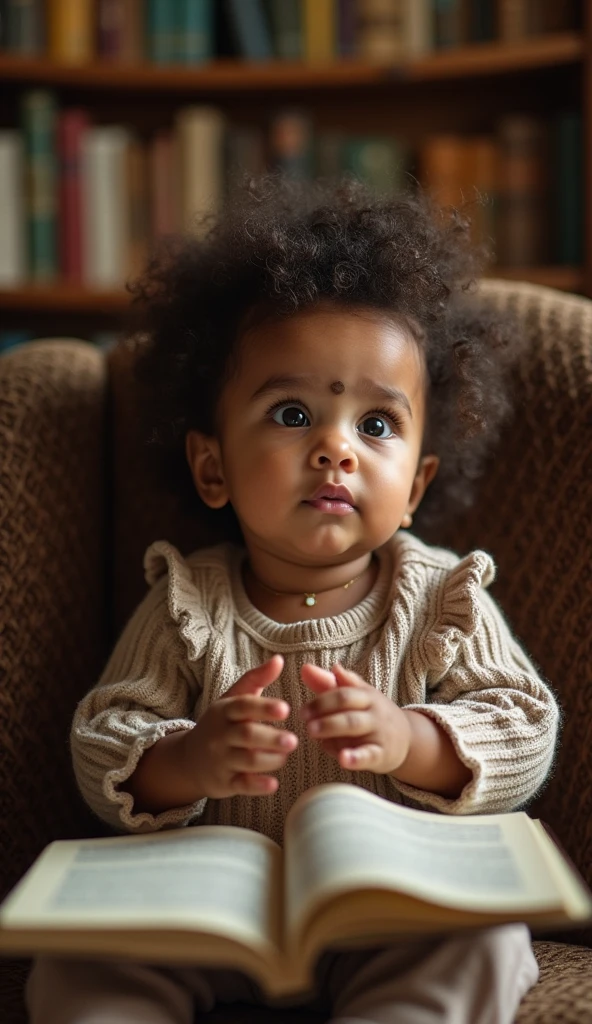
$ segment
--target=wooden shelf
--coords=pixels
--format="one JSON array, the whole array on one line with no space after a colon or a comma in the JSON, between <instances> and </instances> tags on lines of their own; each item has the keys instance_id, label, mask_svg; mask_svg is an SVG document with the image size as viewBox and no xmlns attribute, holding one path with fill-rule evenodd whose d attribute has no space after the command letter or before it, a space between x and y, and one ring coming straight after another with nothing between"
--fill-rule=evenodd
<instances>
[{"instance_id":1,"label":"wooden shelf","mask_svg":"<svg viewBox=\"0 0 592 1024\"><path fill-rule=\"evenodd\" d=\"M114 315L120 314L128 308L131 298L125 290L99 290L57 282L55 284L23 286L17 289L0 289L0 309L36 313L43 312L69 314L76 313ZM512 268L492 267L486 276L529 282L572 292L582 292L584 285L584 273L582 268L565 266L546 266L527 268Z\"/></svg>"},{"instance_id":2,"label":"wooden shelf","mask_svg":"<svg viewBox=\"0 0 592 1024\"><path fill-rule=\"evenodd\" d=\"M96 314L117 314L126 310L130 302L130 296L123 290L112 289L108 290L93 289L57 282L53 284L37 285L32 284L12 289L0 289L0 309L39 312L85 313Z\"/></svg>"},{"instance_id":3,"label":"wooden shelf","mask_svg":"<svg viewBox=\"0 0 592 1024\"><path fill-rule=\"evenodd\" d=\"M383 66L356 59L345 59L318 65L284 61L250 62L235 60L221 60L193 68L149 64L121 65L103 60L78 67L62 64L43 58L29 58L0 53L0 80L64 88L138 92L217 93L215 92L332 89L378 86L396 82L418 82L506 74L518 71L582 62L585 54L585 43L581 34L572 31L530 39L513 44L483 43L452 50L441 51L395 66Z\"/></svg>"}]
</instances>

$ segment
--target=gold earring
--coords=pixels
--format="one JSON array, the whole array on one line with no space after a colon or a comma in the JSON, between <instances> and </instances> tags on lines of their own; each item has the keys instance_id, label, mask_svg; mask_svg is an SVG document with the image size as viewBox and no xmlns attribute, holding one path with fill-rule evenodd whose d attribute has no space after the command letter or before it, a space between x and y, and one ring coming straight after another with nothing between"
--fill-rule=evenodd
<instances>
[{"instance_id":1,"label":"gold earring","mask_svg":"<svg viewBox=\"0 0 592 1024\"><path fill-rule=\"evenodd\" d=\"M401 525L404 528L408 528L412 525L413 519L411 513L405 513L402 520Z\"/></svg>"}]
</instances>

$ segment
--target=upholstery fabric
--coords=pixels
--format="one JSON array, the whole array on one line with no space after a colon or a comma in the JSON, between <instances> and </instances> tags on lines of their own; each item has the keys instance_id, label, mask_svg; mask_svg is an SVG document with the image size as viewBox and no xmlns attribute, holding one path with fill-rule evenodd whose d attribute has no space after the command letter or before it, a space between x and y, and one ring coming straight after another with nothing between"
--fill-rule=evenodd
<instances>
[{"instance_id":1,"label":"upholstery fabric","mask_svg":"<svg viewBox=\"0 0 592 1024\"><path fill-rule=\"evenodd\" d=\"M2 834L0 845L0 896L6 892L51 838L100 833L103 827L86 813L73 785L67 742L73 705L98 676L114 637L144 593L141 556L150 542L165 537L185 552L219 538L178 516L172 501L157 499L148 472L148 456L134 429L134 401L129 350L121 345L107 357L82 342L55 340L29 344L0 357L0 791ZM553 777L530 812L549 823L584 876L592 885L592 647L589 624L592 618L592 570L590 562L592 475L592 302L525 283L484 282L483 299L515 310L524 337L516 373L517 410L499 443L472 510L454 524L425 538L463 553L476 546L490 551L499 566L494 592L516 632L555 689L566 716L563 737ZM592 949L592 934L578 931L534 944L542 979L521 1006L517 1024L588 1024L592 1019ZM22 983L27 964L0 962L0 1019L7 1024L23 1024ZM287 1021L292 1015L229 1007L211 1019L219 1024Z\"/></svg>"}]
</instances>

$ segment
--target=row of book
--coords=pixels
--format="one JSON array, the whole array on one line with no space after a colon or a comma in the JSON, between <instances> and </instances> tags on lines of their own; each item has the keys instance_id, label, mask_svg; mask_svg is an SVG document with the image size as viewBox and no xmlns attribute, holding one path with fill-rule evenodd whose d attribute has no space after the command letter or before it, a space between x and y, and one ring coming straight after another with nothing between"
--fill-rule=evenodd
<instances>
[{"instance_id":1,"label":"row of book","mask_svg":"<svg viewBox=\"0 0 592 1024\"><path fill-rule=\"evenodd\" d=\"M511 41L542 33L580 27L583 0L449 0L0 0L0 48L17 54L46 54L58 63L83 64L97 58L129 63L146 60L165 65L196 65L218 57L232 56L250 60L286 59L315 62L355 56L378 62L396 62L436 49L489 40Z\"/></svg>"},{"instance_id":2,"label":"row of book","mask_svg":"<svg viewBox=\"0 0 592 1024\"><path fill-rule=\"evenodd\" d=\"M145 137L120 124L93 124L88 111L78 108L59 110L53 93L34 89L23 96L21 128L0 130L0 222L4 226L0 252L0 285L7 287L58 279L99 288L121 287L126 279L140 271L151 246L159 237L183 230L199 230L199 215L220 209L227 191L239 177L275 170L299 179L336 178L347 172L366 182L377 193L394 193L418 179L442 205L466 206L474 222L475 241L491 240L499 263L510 266L527 266L550 262L577 264L582 257L582 134L580 114L570 111L545 121L528 116L504 117L494 134L471 136L429 134L414 148L398 137L353 136L325 128L317 130L307 111L279 110L264 127L229 123L218 109L206 106L180 107L172 124Z\"/></svg>"}]
</instances>

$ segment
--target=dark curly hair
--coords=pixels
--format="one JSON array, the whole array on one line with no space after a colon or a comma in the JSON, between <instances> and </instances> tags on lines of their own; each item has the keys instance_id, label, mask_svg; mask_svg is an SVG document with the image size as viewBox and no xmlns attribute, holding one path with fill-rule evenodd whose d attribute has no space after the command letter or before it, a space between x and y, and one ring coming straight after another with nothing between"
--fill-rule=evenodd
<instances>
[{"instance_id":1,"label":"dark curly hair","mask_svg":"<svg viewBox=\"0 0 592 1024\"><path fill-rule=\"evenodd\" d=\"M196 493L185 457L185 434L191 429L213 434L217 402L230 370L241 328L247 316L288 317L327 300L351 310L372 309L406 321L424 357L429 383L427 425L424 449L440 456L440 468L415 517L419 528L431 526L470 504L474 485L509 408L506 374L511 358L512 321L476 295L475 281L481 270L482 255L471 243L469 218L457 210L438 210L419 189L379 198L358 181L345 179L338 183L299 184L273 175L245 183L228 199L220 218L202 222L200 233L167 239L153 255L142 277L130 286L133 297L130 339L136 348L136 369L144 400L147 436L157 457L160 478L182 501L185 512L211 517ZM232 512L226 514L225 535L237 537L237 522Z\"/></svg>"}]
</instances>

